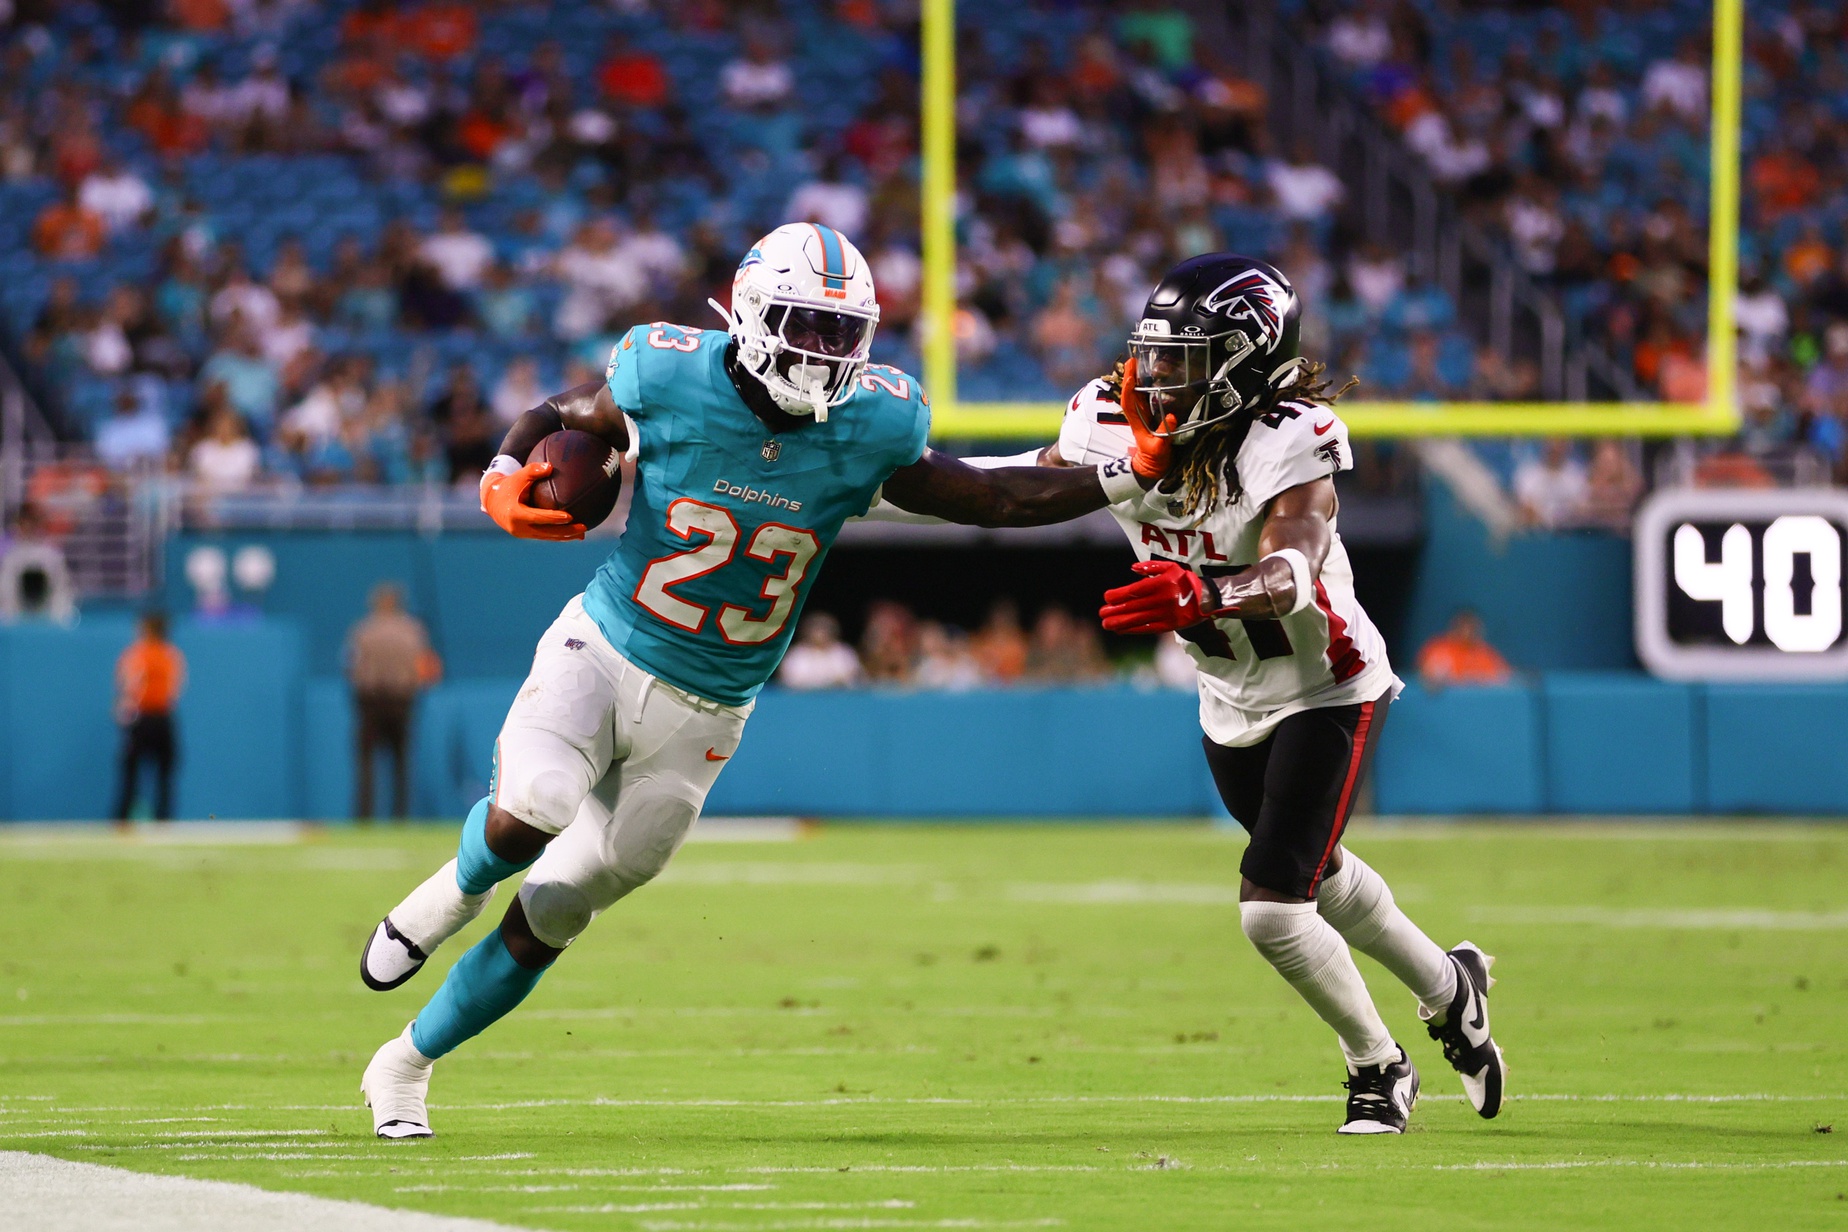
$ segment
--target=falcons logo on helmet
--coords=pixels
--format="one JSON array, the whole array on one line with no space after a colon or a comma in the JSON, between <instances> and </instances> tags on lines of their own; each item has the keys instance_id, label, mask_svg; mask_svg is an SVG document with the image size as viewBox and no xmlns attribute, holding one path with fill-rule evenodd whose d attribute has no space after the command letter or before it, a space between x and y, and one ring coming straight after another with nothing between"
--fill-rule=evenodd
<instances>
[{"instance_id":1,"label":"falcons logo on helmet","mask_svg":"<svg viewBox=\"0 0 1848 1232\"><path fill-rule=\"evenodd\" d=\"M1273 349L1281 337L1283 317L1294 293L1261 270L1253 269L1244 272L1222 284L1206 297L1202 307L1208 313L1223 313L1233 321L1250 321L1257 344L1267 351Z\"/></svg>"}]
</instances>

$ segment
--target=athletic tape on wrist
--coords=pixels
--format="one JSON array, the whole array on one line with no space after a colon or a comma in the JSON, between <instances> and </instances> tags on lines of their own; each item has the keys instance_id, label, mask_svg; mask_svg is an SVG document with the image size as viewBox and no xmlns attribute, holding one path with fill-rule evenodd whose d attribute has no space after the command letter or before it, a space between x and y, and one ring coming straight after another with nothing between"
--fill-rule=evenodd
<instances>
[{"instance_id":1,"label":"athletic tape on wrist","mask_svg":"<svg viewBox=\"0 0 1848 1232\"><path fill-rule=\"evenodd\" d=\"M1272 559L1284 560L1290 566L1294 587L1294 602L1288 614L1293 615L1307 608L1314 600L1314 578L1307 558L1301 551L1293 548L1285 548L1265 555L1259 563Z\"/></svg>"},{"instance_id":2,"label":"athletic tape on wrist","mask_svg":"<svg viewBox=\"0 0 1848 1232\"><path fill-rule=\"evenodd\" d=\"M1144 488L1135 474L1128 458L1111 460L1097 467L1099 481L1109 504L1115 504L1134 499L1139 499L1144 494Z\"/></svg>"},{"instance_id":3,"label":"athletic tape on wrist","mask_svg":"<svg viewBox=\"0 0 1848 1232\"><path fill-rule=\"evenodd\" d=\"M495 456L484 471L479 485L481 510L485 513L485 493L490 475L508 475L516 473L522 469L522 464L509 455L501 454Z\"/></svg>"}]
</instances>

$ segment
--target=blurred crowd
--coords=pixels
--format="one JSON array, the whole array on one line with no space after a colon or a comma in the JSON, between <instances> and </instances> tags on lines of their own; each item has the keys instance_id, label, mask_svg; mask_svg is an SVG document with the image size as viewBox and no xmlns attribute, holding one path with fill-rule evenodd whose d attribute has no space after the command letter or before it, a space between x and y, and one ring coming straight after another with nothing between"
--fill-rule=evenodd
<instances>
[{"instance_id":1,"label":"blurred crowd","mask_svg":"<svg viewBox=\"0 0 1848 1232\"><path fill-rule=\"evenodd\" d=\"M653 318L708 324L748 240L783 219L822 220L854 237L871 260L882 299L881 359L915 365L918 296L916 0L797 0L720 3L205 0L57 4L12 0L0 44L9 84L0 99L0 335L46 402L115 465L168 464L221 491L273 478L305 483L470 481L509 413L600 368L612 330ZM1295 276L1312 306L1308 343L1364 366L1379 391L1414 396L1522 396L1533 375L1479 362L1441 292L1412 283L1396 255L1349 244L1340 220L1346 189L1304 149L1275 150L1264 128L1264 91L1203 54L1185 9L1144 1L993 6L964 14L959 43L960 304L955 325L968 398L1058 398L1110 365L1155 276L1178 257L1226 245L1272 257Z\"/></svg>"},{"instance_id":2,"label":"blurred crowd","mask_svg":"<svg viewBox=\"0 0 1848 1232\"><path fill-rule=\"evenodd\" d=\"M1122 676L1179 687L1192 687L1195 669L1174 638L1164 638L1153 663L1144 658L1115 663L1106 655L1096 621L1082 620L1061 606L1047 606L1027 625L1012 600L996 601L982 625L972 632L942 622L920 618L902 603L883 599L871 605L857 646L844 641L837 618L819 611L805 617L778 673L777 682L791 689L816 689L874 685L953 690L1026 684L1077 684L1105 682Z\"/></svg>"},{"instance_id":3,"label":"blurred crowd","mask_svg":"<svg viewBox=\"0 0 1848 1232\"><path fill-rule=\"evenodd\" d=\"M1529 275L1557 290L1575 328L1602 340L1647 391L1674 402L1704 399L1712 6L1704 0L1566 0L1545 6L1455 5L1428 0L1311 0L1299 10L1318 24L1321 47L1476 220L1500 234ZM1805 0L1770 0L1751 6L1745 29L1741 280L1736 306L1746 424L1739 453L1714 482L1766 483L1773 477L1750 460L1801 444L1820 453L1848 480L1848 100L1848 8Z\"/></svg>"}]
</instances>

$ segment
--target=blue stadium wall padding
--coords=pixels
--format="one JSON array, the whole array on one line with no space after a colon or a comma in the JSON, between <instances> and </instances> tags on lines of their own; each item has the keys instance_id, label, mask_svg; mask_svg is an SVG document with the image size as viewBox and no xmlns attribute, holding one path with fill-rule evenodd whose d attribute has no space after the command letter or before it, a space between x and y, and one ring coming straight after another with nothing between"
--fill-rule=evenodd
<instances>
[{"instance_id":1,"label":"blue stadium wall padding","mask_svg":"<svg viewBox=\"0 0 1848 1232\"><path fill-rule=\"evenodd\" d=\"M1544 809L1543 737L1537 689L1524 685L1449 689L1433 694L1411 683L1389 710L1372 768L1376 811L1395 814L1538 813Z\"/></svg>"},{"instance_id":2,"label":"blue stadium wall padding","mask_svg":"<svg viewBox=\"0 0 1848 1232\"><path fill-rule=\"evenodd\" d=\"M1414 685L1392 706L1373 768L1375 808L1385 814L1460 814L1745 812L1848 815L1848 763L1837 747L1848 724L1848 686L1690 686L1610 673L1565 673L1518 685L1427 692ZM1192 693L1114 686L937 693L871 690L808 693L765 690L737 755L719 779L709 804L714 813L865 817L1223 817L1201 755ZM347 818L353 807L354 723L351 697L339 676L308 672L304 636L288 621L180 622L175 632L192 674L178 715L182 754L176 797L179 816ZM28 626L0 630L0 819L103 818L112 807L121 734L111 715L113 664L134 633L130 618L89 616L73 630ZM485 789L495 737L521 674L447 680L421 699L414 720L412 815L457 820Z\"/></svg>"},{"instance_id":3,"label":"blue stadium wall padding","mask_svg":"<svg viewBox=\"0 0 1848 1232\"><path fill-rule=\"evenodd\" d=\"M1638 670L1632 644L1631 544L1627 538L1600 532L1522 533L1497 546L1481 522L1460 507L1443 483L1430 483L1426 496L1426 535L1406 622L1405 646L1415 649L1446 626L1460 608L1471 608L1481 614L1489 640L1515 665L1526 670ZM1569 612L1562 607L1562 596L1570 595Z\"/></svg>"},{"instance_id":4,"label":"blue stadium wall padding","mask_svg":"<svg viewBox=\"0 0 1848 1232\"><path fill-rule=\"evenodd\" d=\"M1848 814L1848 758L1843 752L1844 735L1848 732L1848 688L1837 686L1765 685L1715 685L1707 687L1706 708L1707 743L1706 768L1707 807L1713 812Z\"/></svg>"},{"instance_id":5,"label":"blue stadium wall padding","mask_svg":"<svg viewBox=\"0 0 1848 1232\"><path fill-rule=\"evenodd\" d=\"M175 714L181 753L174 788L178 817L297 817L302 811L302 637L291 623L266 620L217 626L180 621L173 639L187 658L189 681ZM133 620L116 616L87 619L71 630L29 625L0 630L0 665L7 683L0 697L0 815L10 819L70 819L106 817L114 806L121 732L112 715L114 662L135 636ZM144 769L144 792L152 788Z\"/></svg>"},{"instance_id":6,"label":"blue stadium wall padding","mask_svg":"<svg viewBox=\"0 0 1848 1232\"><path fill-rule=\"evenodd\" d=\"M1673 814L1699 811L1705 798L1701 691L1694 686L1657 681L1643 676L1618 673L1551 673L1542 679L1546 778L1545 797L1548 812L1602 814Z\"/></svg>"},{"instance_id":7,"label":"blue stadium wall padding","mask_svg":"<svg viewBox=\"0 0 1848 1232\"><path fill-rule=\"evenodd\" d=\"M804 693L768 689L761 697L739 751L714 788L709 807L716 812L753 814L1020 817L1207 816L1214 812L1215 797L1201 752L1196 700L1191 693L1112 686L1090 689L1019 689L949 693L889 691Z\"/></svg>"}]
</instances>

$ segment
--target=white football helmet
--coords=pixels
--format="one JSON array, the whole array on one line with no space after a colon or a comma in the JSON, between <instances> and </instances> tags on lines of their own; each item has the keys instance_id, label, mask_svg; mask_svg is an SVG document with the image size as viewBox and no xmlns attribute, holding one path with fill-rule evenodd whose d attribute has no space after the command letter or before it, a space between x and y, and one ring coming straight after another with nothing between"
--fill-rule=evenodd
<instances>
[{"instance_id":1,"label":"white football helmet","mask_svg":"<svg viewBox=\"0 0 1848 1232\"><path fill-rule=\"evenodd\" d=\"M711 305L726 317L730 334L737 344L739 362L763 383L778 406L790 414L813 416L825 423L829 409L850 398L866 365L879 313L870 269L858 249L838 232L822 224L792 223L779 226L750 249L735 274L730 311L713 300Z\"/></svg>"}]
</instances>

